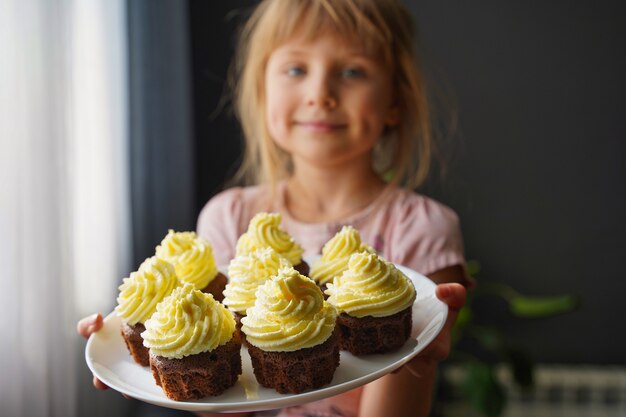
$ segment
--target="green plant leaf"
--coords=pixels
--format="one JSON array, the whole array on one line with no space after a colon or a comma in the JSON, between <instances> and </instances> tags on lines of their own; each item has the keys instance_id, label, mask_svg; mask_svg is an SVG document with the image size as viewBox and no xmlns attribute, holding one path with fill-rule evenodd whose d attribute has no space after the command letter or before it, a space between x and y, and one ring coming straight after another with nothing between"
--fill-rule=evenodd
<instances>
[{"instance_id":1,"label":"green plant leaf","mask_svg":"<svg viewBox=\"0 0 626 417\"><path fill-rule=\"evenodd\" d=\"M475 277L479 272L481 268L481 267L480 263L476 260L470 260L466 262L466 269L469 275L473 277Z\"/></svg>"},{"instance_id":2,"label":"green plant leaf","mask_svg":"<svg viewBox=\"0 0 626 417\"><path fill-rule=\"evenodd\" d=\"M495 377L492 367L484 363L474 361L467 364L463 385L463 391L472 406L485 416L490 417L496 417L500 416L504 408L506 401L505 393L502 387Z\"/></svg>"},{"instance_id":3,"label":"green plant leaf","mask_svg":"<svg viewBox=\"0 0 626 417\"><path fill-rule=\"evenodd\" d=\"M491 351L500 351L502 344L502 337L501 333L497 330L491 327L483 326L468 326L466 330L466 334L476 339L480 344L484 348Z\"/></svg>"},{"instance_id":4,"label":"green plant leaf","mask_svg":"<svg viewBox=\"0 0 626 417\"><path fill-rule=\"evenodd\" d=\"M459 311L457 319L451 331L452 343L454 345L459 341L462 336L464 329L471 323L473 319L473 315L472 311L467 304Z\"/></svg>"},{"instance_id":5,"label":"green plant leaf","mask_svg":"<svg viewBox=\"0 0 626 417\"><path fill-rule=\"evenodd\" d=\"M567 295L548 297L530 297L517 295L508 299L510 310L515 316L526 318L536 318L547 317L570 311L576 308L580 305L580 301L578 297Z\"/></svg>"}]
</instances>

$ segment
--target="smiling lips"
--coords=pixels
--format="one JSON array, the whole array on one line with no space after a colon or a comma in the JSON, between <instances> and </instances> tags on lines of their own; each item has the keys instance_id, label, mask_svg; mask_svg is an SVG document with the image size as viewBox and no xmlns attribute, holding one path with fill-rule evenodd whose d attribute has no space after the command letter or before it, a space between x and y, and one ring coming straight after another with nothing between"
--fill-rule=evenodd
<instances>
[{"instance_id":1,"label":"smiling lips","mask_svg":"<svg viewBox=\"0 0 626 417\"><path fill-rule=\"evenodd\" d=\"M297 126L311 132L318 133L328 133L342 129L346 128L347 125L342 123L334 123L323 121L306 121L302 122L296 122Z\"/></svg>"}]
</instances>

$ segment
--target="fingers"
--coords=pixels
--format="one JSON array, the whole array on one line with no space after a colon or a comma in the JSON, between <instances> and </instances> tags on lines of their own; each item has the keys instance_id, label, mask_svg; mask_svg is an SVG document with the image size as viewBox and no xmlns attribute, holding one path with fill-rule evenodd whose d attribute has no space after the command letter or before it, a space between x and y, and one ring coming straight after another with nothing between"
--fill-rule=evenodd
<instances>
[{"instance_id":1,"label":"fingers","mask_svg":"<svg viewBox=\"0 0 626 417\"><path fill-rule=\"evenodd\" d=\"M96 313L96 314L86 317L80 320L77 324L77 332L83 337L87 338L93 333L97 331L102 327L103 323L103 318L100 313Z\"/></svg>"},{"instance_id":2,"label":"fingers","mask_svg":"<svg viewBox=\"0 0 626 417\"><path fill-rule=\"evenodd\" d=\"M104 390L108 389L108 386L106 385L96 377L94 375L93 377L93 384L95 388L102 390Z\"/></svg>"},{"instance_id":3,"label":"fingers","mask_svg":"<svg viewBox=\"0 0 626 417\"><path fill-rule=\"evenodd\" d=\"M103 317L99 312L90 316L84 318L80 320L77 324L77 332L83 337L87 338L93 333L97 331L102 327L103 323ZM110 388L96 377L93 375L93 383L94 387L100 390L105 390Z\"/></svg>"},{"instance_id":4,"label":"fingers","mask_svg":"<svg viewBox=\"0 0 626 417\"><path fill-rule=\"evenodd\" d=\"M80 320L77 324L77 331L82 337L88 338L92 333L96 332L102 328L103 324L103 317L99 312L90 316L84 318ZM106 390L110 388L100 380L94 375L92 381L95 388L101 390ZM121 395L128 399L132 399L132 398L124 394Z\"/></svg>"}]
</instances>

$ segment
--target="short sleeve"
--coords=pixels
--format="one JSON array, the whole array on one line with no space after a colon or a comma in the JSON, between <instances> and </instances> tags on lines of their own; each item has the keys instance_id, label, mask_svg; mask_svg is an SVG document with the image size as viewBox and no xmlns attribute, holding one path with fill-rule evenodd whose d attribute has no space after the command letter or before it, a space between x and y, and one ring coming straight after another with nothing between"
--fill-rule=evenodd
<instances>
[{"instance_id":1,"label":"short sleeve","mask_svg":"<svg viewBox=\"0 0 626 417\"><path fill-rule=\"evenodd\" d=\"M243 232L241 225L245 216L245 206L243 202L243 190L240 188L233 188L222 192L210 199L200 212L197 223L197 234L209 241L213 248L214 255L217 265L227 265L234 256L236 243L238 238Z\"/></svg>"},{"instance_id":2,"label":"short sleeve","mask_svg":"<svg viewBox=\"0 0 626 417\"><path fill-rule=\"evenodd\" d=\"M405 265L423 274L428 275L445 268L457 265L465 266L463 243L459 218L452 209L432 199L412 193L409 197L397 205L394 214L391 249L393 261L400 264Z\"/></svg>"}]
</instances>

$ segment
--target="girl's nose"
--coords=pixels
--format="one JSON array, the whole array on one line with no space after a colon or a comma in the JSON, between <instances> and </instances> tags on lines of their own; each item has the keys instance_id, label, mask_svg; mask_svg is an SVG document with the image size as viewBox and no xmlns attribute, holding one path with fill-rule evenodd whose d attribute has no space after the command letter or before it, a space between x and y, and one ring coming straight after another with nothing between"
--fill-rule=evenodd
<instances>
[{"instance_id":1,"label":"girl's nose","mask_svg":"<svg viewBox=\"0 0 626 417\"><path fill-rule=\"evenodd\" d=\"M317 106L327 110L331 110L337 107L338 103L338 100L331 84L331 80L325 77L321 77L317 80L312 80L309 86L309 90L307 102L307 105L313 107Z\"/></svg>"},{"instance_id":2,"label":"girl's nose","mask_svg":"<svg viewBox=\"0 0 626 417\"><path fill-rule=\"evenodd\" d=\"M333 96L329 95L326 95L328 96L322 98L320 102L321 106L324 108L329 109L333 109L337 107L337 101Z\"/></svg>"}]
</instances>

